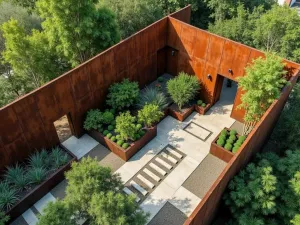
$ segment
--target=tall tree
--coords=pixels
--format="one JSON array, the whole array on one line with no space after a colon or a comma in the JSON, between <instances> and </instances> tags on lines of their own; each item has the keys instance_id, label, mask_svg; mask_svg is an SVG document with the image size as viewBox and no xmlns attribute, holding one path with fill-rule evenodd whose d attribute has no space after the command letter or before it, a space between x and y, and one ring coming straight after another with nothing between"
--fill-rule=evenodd
<instances>
[{"instance_id":1,"label":"tall tree","mask_svg":"<svg viewBox=\"0 0 300 225\"><path fill-rule=\"evenodd\" d=\"M19 25L17 21L12 19L2 25L3 38L5 38L5 49L2 53L4 62L9 63L11 66L13 71L13 75L23 76L25 80L31 81L28 85L29 88L36 88L60 74L65 69L64 65L54 49L49 46L48 40L44 33L37 30L33 30L31 35L26 35L24 27Z\"/></svg>"},{"instance_id":2,"label":"tall tree","mask_svg":"<svg viewBox=\"0 0 300 225\"><path fill-rule=\"evenodd\" d=\"M96 4L99 0L40 0L36 3L37 9L44 21L42 25L49 38L51 46L62 52L72 65L75 66L85 61L114 44L120 40L119 29L116 18L113 12L105 7L96 8Z\"/></svg>"}]
</instances>

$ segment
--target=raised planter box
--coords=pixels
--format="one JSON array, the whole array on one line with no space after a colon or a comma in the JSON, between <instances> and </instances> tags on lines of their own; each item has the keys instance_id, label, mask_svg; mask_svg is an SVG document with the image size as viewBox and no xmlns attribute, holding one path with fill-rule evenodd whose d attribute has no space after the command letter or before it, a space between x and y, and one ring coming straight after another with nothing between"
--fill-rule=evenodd
<instances>
[{"instance_id":1,"label":"raised planter box","mask_svg":"<svg viewBox=\"0 0 300 225\"><path fill-rule=\"evenodd\" d=\"M157 125L153 127L148 129L143 137L133 143L126 149L124 149L99 132L95 130L89 131L88 132L89 135L106 147L125 161L127 161L136 153L155 137L156 137L157 133Z\"/></svg>"},{"instance_id":2,"label":"raised planter box","mask_svg":"<svg viewBox=\"0 0 300 225\"><path fill-rule=\"evenodd\" d=\"M180 111L179 110L176 104L172 104L169 108L169 115L170 115L176 119L180 121L184 121L189 115L191 115L194 110L194 104L187 107L186 107Z\"/></svg>"},{"instance_id":3,"label":"raised planter box","mask_svg":"<svg viewBox=\"0 0 300 225\"><path fill-rule=\"evenodd\" d=\"M195 106L195 110L200 114L203 115L211 108L211 104L207 104L205 108L203 108L203 107L196 104Z\"/></svg>"},{"instance_id":4,"label":"raised planter box","mask_svg":"<svg viewBox=\"0 0 300 225\"><path fill-rule=\"evenodd\" d=\"M10 218L9 222L11 222L17 218L43 197L57 185L65 179L64 173L70 169L71 167L72 162L77 161L77 157L72 153L65 148L64 146L60 145L60 148L64 149L71 157L70 161L65 165L60 168L48 177L49 178L42 183L37 186L33 189L21 199L8 211L6 213Z\"/></svg>"},{"instance_id":5,"label":"raised planter box","mask_svg":"<svg viewBox=\"0 0 300 225\"><path fill-rule=\"evenodd\" d=\"M211 144L210 151L211 154L224 161L227 163L231 160L234 155L231 151L226 150L226 149L220 146L216 143L218 139L221 134L221 132L213 141ZM227 128L224 128L228 131L231 131ZM238 134L237 137L239 136Z\"/></svg>"}]
</instances>

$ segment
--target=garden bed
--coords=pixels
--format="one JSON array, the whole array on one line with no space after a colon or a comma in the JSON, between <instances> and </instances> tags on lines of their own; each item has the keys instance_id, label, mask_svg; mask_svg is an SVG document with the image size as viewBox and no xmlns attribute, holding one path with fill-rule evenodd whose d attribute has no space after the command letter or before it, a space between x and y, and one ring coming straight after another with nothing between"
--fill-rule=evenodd
<instances>
[{"instance_id":1,"label":"garden bed","mask_svg":"<svg viewBox=\"0 0 300 225\"><path fill-rule=\"evenodd\" d=\"M211 144L210 153L220 159L228 163L232 158L234 155L238 150L245 140L247 138L236 133L234 134L229 134L229 133L234 130L227 129L229 128L224 128L224 130L215 138ZM227 142L230 138L230 136L235 136L236 138L231 145L232 145L231 148L232 148L233 147L233 150L232 151L225 148L227 148L231 146L225 146L223 147L222 145L218 144L218 141L223 134L224 131L227 131ZM236 146L238 147L234 147L232 146Z\"/></svg>"},{"instance_id":2,"label":"garden bed","mask_svg":"<svg viewBox=\"0 0 300 225\"><path fill-rule=\"evenodd\" d=\"M130 146L126 149L123 148L105 136L101 133L95 130L88 131L88 134L96 140L106 147L125 161L127 161L136 153L155 137L156 137L157 133L157 126L154 126L154 127L147 129L145 134L138 140L130 144Z\"/></svg>"},{"instance_id":3,"label":"garden bed","mask_svg":"<svg viewBox=\"0 0 300 225\"><path fill-rule=\"evenodd\" d=\"M194 110L194 104L190 104L182 108L182 110L180 110L176 104L172 104L169 108L169 115L170 115L176 119L180 121L184 121L189 115L191 115Z\"/></svg>"},{"instance_id":4,"label":"garden bed","mask_svg":"<svg viewBox=\"0 0 300 225\"><path fill-rule=\"evenodd\" d=\"M9 222L10 222L17 218L21 215L28 209L43 197L57 185L65 179L64 174L67 170L68 171L71 167L72 162L77 160L77 157L66 149L66 148L61 145L59 147L65 151L68 155L69 159L68 163L55 170L55 171L49 174L45 180L41 183L32 188L27 191L23 191L21 194L22 196L15 205L8 210L6 212L6 216L7 214L10 218Z\"/></svg>"},{"instance_id":5,"label":"garden bed","mask_svg":"<svg viewBox=\"0 0 300 225\"><path fill-rule=\"evenodd\" d=\"M195 112L196 110L199 114L203 115L211 108L211 104L208 104L204 107L200 106L197 104L195 104Z\"/></svg>"}]
</instances>

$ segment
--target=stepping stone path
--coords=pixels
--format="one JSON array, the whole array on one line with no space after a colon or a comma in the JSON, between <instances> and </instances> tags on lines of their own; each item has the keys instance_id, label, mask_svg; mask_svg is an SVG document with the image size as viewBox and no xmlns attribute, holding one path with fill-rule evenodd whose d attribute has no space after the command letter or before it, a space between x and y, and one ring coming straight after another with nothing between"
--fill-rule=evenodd
<instances>
[{"instance_id":1,"label":"stepping stone path","mask_svg":"<svg viewBox=\"0 0 300 225\"><path fill-rule=\"evenodd\" d=\"M141 202L139 201L144 200L147 195L154 190L154 188L158 186L161 181L169 174L172 169L178 165L183 158L185 154L181 154L177 151L169 147L167 147L159 154L155 156L151 162L150 162L133 177L130 182L128 182L126 186L123 190L126 194L130 195L133 194L136 198L136 202Z\"/></svg>"}]
</instances>

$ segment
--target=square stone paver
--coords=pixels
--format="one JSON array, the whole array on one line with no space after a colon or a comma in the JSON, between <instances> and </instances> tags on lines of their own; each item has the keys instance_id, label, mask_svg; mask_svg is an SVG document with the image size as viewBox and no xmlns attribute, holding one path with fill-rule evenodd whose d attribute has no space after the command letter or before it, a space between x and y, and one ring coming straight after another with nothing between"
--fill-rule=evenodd
<instances>
[{"instance_id":1,"label":"square stone paver","mask_svg":"<svg viewBox=\"0 0 300 225\"><path fill-rule=\"evenodd\" d=\"M194 136L199 138L203 141L206 141L212 133L212 132L205 128L193 122L189 123L184 129L185 131Z\"/></svg>"}]
</instances>

